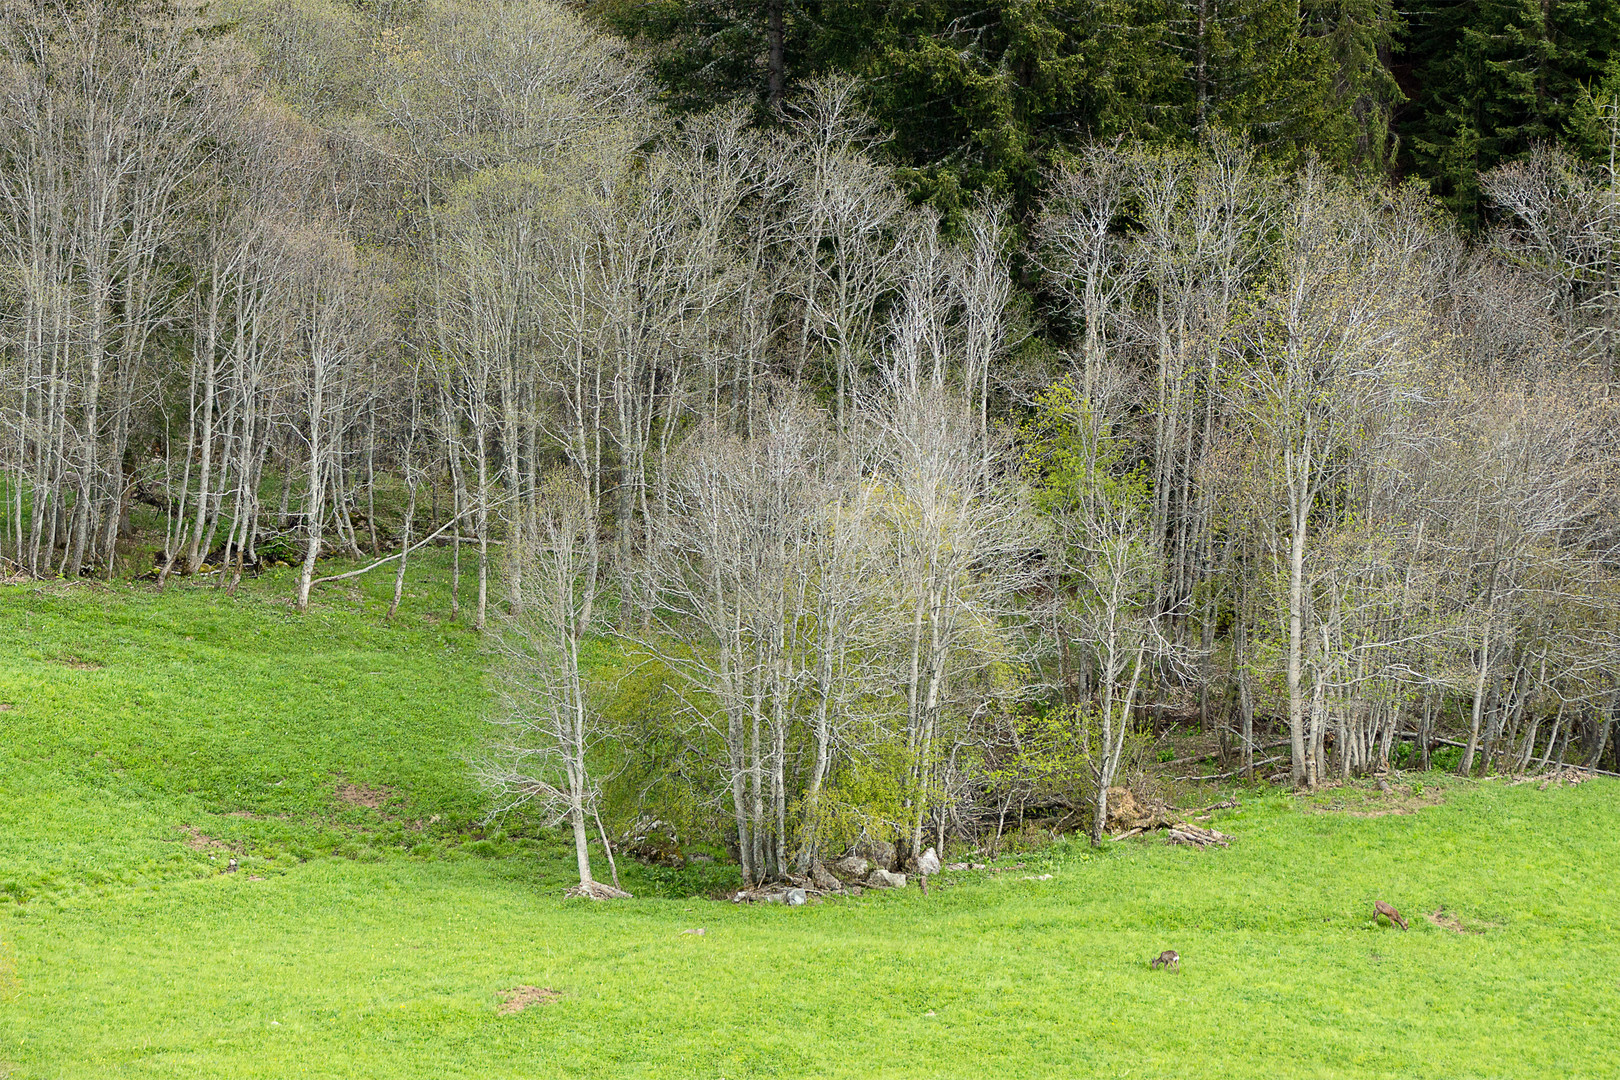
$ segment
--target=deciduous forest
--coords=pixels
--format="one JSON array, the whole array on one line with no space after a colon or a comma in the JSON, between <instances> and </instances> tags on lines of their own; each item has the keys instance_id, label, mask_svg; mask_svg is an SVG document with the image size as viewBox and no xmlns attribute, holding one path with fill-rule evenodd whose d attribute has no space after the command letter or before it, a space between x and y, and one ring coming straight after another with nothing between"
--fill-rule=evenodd
<instances>
[{"instance_id":1,"label":"deciduous forest","mask_svg":"<svg viewBox=\"0 0 1620 1080\"><path fill-rule=\"evenodd\" d=\"M1611 3L1175 0L839 3L792 0L411 1L6 2L0 28L0 556L17 580L146 578L154 589L239 589L244 577L286 563L298 612L343 580L391 578L393 616L424 557L449 563L445 616L481 631L490 667L490 737L472 765L496 811L532 813L570 829L583 889L598 891L588 850L645 811L729 846L748 884L808 875L859 840L893 843L897 868L958 838L988 844L1035 812L1102 842L1112 797L1150 766L1154 735L1176 724L1209 737L1209 779L1267 779L1300 790L1407 766L1478 776L1579 767L1620 773L1620 419L1613 391L1620 376L1620 11Z\"/></svg>"}]
</instances>

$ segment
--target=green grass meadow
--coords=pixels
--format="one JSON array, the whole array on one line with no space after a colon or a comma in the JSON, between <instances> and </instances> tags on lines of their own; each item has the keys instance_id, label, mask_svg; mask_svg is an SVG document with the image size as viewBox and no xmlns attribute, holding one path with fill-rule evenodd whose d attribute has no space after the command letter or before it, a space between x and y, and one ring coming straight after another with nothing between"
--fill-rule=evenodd
<instances>
[{"instance_id":1,"label":"green grass meadow","mask_svg":"<svg viewBox=\"0 0 1620 1080\"><path fill-rule=\"evenodd\" d=\"M723 867L676 873L621 865L633 902L564 901L572 854L554 831L481 825L482 802L466 766L481 737L482 658L475 635L448 619L439 567L423 563L400 618L386 622L387 572L322 593L308 616L292 612L285 570L248 584L235 600L207 587L47 585L0 588L0 1078L1084 1077L1612 1077L1620 1072L1620 787L1608 779L1555 789L1405 775L1396 790L1416 811L1391 814L1374 793L1334 791L1310 800L1254 789L1214 823L1237 839L1229 850L1195 851L1130 840L1094 853L1075 840L1005 860L999 871L951 874L926 899L916 889L788 909L702 899L731 880ZM557 991L555 1002L503 1016L500 992L523 984ZM1412 921L1409 933L1373 923L1373 900L1390 900ZM1180 972L1150 972L1147 961L1165 947L1182 953ZM1444 908L1468 933L1435 926L1423 914ZM339 799L342 788L376 794L377 809Z\"/></svg>"}]
</instances>

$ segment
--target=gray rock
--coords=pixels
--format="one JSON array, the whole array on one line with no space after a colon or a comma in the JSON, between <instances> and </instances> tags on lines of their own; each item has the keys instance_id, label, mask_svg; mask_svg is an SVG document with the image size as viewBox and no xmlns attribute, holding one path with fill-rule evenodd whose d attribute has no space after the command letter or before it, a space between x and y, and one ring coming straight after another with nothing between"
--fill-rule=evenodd
<instances>
[{"instance_id":1,"label":"gray rock","mask_svg":"<svg viewBox=\"0 0 1620 1080\"><path fill-rule=\"evenodd\" d=\"M893 864L895 857L895 849L893 844L886 841L864 838L852 850L853 855L867 858L872 863L878 866L887 867Z\"/></svg>"},{"instance_id":2,"label":"gray rock","mask_svg":"<svg viewBox=\"0 0 1620 1080\"><path fill-rule=\"evenodd\" d=\"M643 817L624 833L619 842L620 850L643 863L682 869L686 864L686 859L682 851L677 832L669 822L650 817Z\"/></svg>"},{"instance_id":3,"label":"gray rock","mask_svg":"<svg viewBox=\"0 0 1620 1080\"><path fill-rule=\"evenodd\" d=\"M865 882L868 887L879 888L905 888L907 879L905 874L893 873L879 867L873 869Z\"/></svg>"},{"instance_id":4,"label":"gray rock","mask_svg":"<svg viewBox=\"0 0 1620 1080\"><path fill-rule=\"evenodd\" d=\"M785 896L785 901L788 906L803 906L807 901L807 895L804 889L800 888L794 888L787 890Z\"/></svg>"},{"instance_id":5,"label":"gray rock","mask_svg":"<svg viewBox=\"0 0 1620 1080\"><path fill-rule=\"evenodd\" d=\"M941 863L934 847L929 847L917 860L917 872L924 876L937 875L941 868Z\"/></svg>"},{"instance_id":6,"label":"gray rock","mask_svg":"<svg viewBox=\"0 0 1620 1080\"><path fill-rule=\"evenodd\" d=\"M842 888L842 882L825 868L819 860L812 862L810 878L815 887L823 891L835 891Z\"/></svg>"},{"instance_id":7,"label":"gray rock","mask_svg":"<svg viewBox=\"0 0 1620 1080\"><path fill-rule=\"evenodd\" d=\"M848 880L863 880L871 867L867 859L856 855L849 855L835 861L829 868L835 875Z\"/></svg>"}]
</instances>

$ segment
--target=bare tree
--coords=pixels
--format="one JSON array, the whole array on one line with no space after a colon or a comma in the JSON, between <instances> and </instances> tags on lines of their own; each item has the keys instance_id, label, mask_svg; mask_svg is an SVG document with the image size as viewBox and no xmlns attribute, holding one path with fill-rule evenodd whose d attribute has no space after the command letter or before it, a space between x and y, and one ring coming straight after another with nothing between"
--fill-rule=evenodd
<instances>
[{"instance_id":1,"label":"bare tree","mask_svg":"<svg viewBox=\"0 0 1620 1080\"><path fill-rule=\"evenodd\" d=\"M789 127L797 136L805 171L793 194L792 220L797 243L791 258L806 271L799 284L805 309L801 347L807 350L811 336L829 356L832 371L836 421L842 431L851 418L855 392L870 372L882 326L881 299L899 281L906 202L891 176L868 153L877 141L872 123L857 107L858 84L852 80L835 78L812 83L803 102L789 116Z\"/></svg>"},{"instance_id":2,"label":"bare tree","mask_svg":"<svg viewBox=\"0 0 1620 1080\"><path fill-rule=\"evenodd\" d=\"M74 578L91 563L110 563L128 492L123 470L153 336L177 317L168 254L182 230L188 178L200 168L204 140L230 115L231 53L205 49L195 13L177 5L136 10L97 1L73 7L17 2L0 9L0 157L0 206L6 211L0 246L21 303L11 324L7 353L21 364L16 379L19 500L26 489L32 503L24 561L35 574L54 570Z\"/></svg>"},{"instance_id":3,"label":"bare tree","mask_svg":"<svg viewBox=\"0 0 1620 1080\"><path fill-rule=\"evenodd\" d=\"M316 561L322 552L329 497L337 488L335 483L344 436L355 421L354 403L362 391L355 385L360 363L382 332L376 285L352 248L341 236L311 228L298 237L298 323L300 334L295 380L301 415L299 432L305 448L306 484L303 518L304 554L298 578L297 610L307 610Z\"/></svg>"},{"instance_id":4,"label":"bare tree","mask_svg":"<svg viewBox=\"0 0 1620 1080\"><path fill-rule=\"evenodd\" d=\"M863 582L859 520L850 521L848 500L854 475L839 453L824 416L781 387L776 403L761 409L758 434L750 442L711 426L696 431L679 453L657 547L658 635L648 641L687 682L689 715L718 740L745 880L756 883L788 872L791 848L813 845L813 832L794 829L788 822L789 805L804 802L792 785L790 736L798 724L809 718L815 755L804 813L811 816L832 759L832 734L841 718L831 712L854 697L847 684L859 675L850 620L870 585Z\"/></svg>"},{"instance_id":5,"label":"bare tree","mask_svg":"<svg viewBox=\"0 0 1620 1080\"><path fill-rule=\"evenodd\" d=\"M598 900L629 896L616 886L595 881L589 858L589 825L596 821L607 859L612 863L612 851L596 811L601 785L592 775L590 757L605 732L595 710L582 650L591 634L600 630L597 598L601 577L597 503L586 488L560 472L543 482L526 546L508 555L526 561L520 606L500 618L490 645L496 656L496 710L489 719L501 728L479 766L480 779L496 798L495 814L531 805L550 823L567 821L572 831L580 882L569 894Z\"/></svg>"},{"instance_id":6,"label":"bare tree","mask_svg":"<svg viewBox=\"0 0 1620 1080\"><path fill-rule=\"evenodd\" d=\"M895 678L903 696L906 816L900 835L902 854L920 854L924 825L938 809L939 765L948 752L951 721L963 719L962 706L975 676L1014 652L1006 618L1013 614L1013 596L1031 575L1026 559L1036 542L1017 475L998 467L986 479L986 450L979 442L973 412L945 386L942 366L925 373L923 351L902 344L888 375L887 398L871 419L879 434L879 475L889 494L879 509L889 534L887 571L893 589Z\"/></svg>"},{"instance_id":7,"label":"bare tree","mask_svg":"<svg viewBox=\"0 0 1620 1080\"><path fill-rule=\"evenodd\" d=\"M1117 776L1135 720L1134 709L1151 665L1171 663L1177 655L1161 630L1167 616L1157 600L1165 561L1154 535L1148 485L1130 466L1128 440L1119 433L1122 394L1102 392L1095 401L1083 398L1073 386L1060 383L1039 400L1037 415L1026 430L1027 457L1041 480L1038 498L1051 526L1045 553L1049 598L1038 615L1060 653L1060 690L1069 690L1069 716L1080 730L1083 756L1091 774L1092 844L1100 844L1108 813L1108 790ZM1095 380L1102 388L1119 387L1122 381L1105 375Z\"/></svg>"},{"instance_id":8,"label":"bare tree","mask_svg":"<svg viewBox=\"0 0 1620 1080\"><path fill-rule=\"evenodd\" d=\"M1257 488L1272 504L1255 506L1259 522L1279 510L1286 520L1274 547L1286 580L1286 670L1294 783L1313 787L1320 779L1320 750L1325 718L1320 707L1312 707L1307 728L1307 660L1314 641L1308 634L1307 546L1320 515L1319 499L1399 409L1410 370L1422 353L1427 326L1422 280L1412 252L1391 243L1376 214L1330 178L1310 166L1296 179L1271 284L1234 359L1233 404L1255 444Z\"/></svg>"}]
</instances>

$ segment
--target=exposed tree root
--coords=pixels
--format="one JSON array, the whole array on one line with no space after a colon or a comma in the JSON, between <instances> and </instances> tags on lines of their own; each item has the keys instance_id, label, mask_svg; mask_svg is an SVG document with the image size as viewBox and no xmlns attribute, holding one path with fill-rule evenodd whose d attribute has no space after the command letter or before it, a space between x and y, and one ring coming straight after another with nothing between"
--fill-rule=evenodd
<instances>
[{"instance_id":1,"label":"exposed tree root","mask_svg":"<svg viewBox=\"0 0 1620 1080\"><path fill-rule=\"evenodd\" d=\"M604 883L594 881L587 884L582 884L569 889L564 895L568 898L584 898L594 900L628 899L633 898L632 894Z\"/></svg>"}]
</instances>

